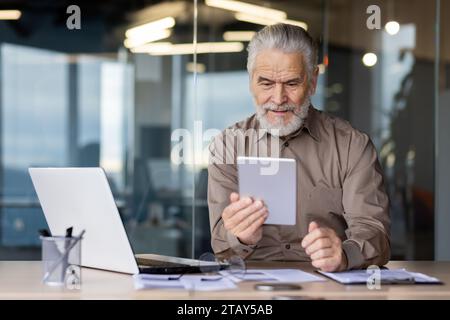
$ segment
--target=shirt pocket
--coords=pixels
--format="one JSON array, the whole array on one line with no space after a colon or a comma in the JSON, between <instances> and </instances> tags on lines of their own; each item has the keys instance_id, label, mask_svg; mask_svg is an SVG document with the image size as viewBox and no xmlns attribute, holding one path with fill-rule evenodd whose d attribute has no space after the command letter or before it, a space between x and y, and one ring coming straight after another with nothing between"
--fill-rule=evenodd
<instances>
[{"instance_id":1,"label":"shirt pocket","mask_svg":"<svg viewBox=\"0 0 450 320\"><path fill-rule=\"evenodd\" d=\"M325 226L333 229L341 238L345 238L346 223L344 217L344 209L342 203L342 196L343 192L342 188L331 188L320 186L315 186L310 191L305 202L304 210L306 221L308 225L312 221L316 221L321 226Z\"/></svg>"}]
</instances>

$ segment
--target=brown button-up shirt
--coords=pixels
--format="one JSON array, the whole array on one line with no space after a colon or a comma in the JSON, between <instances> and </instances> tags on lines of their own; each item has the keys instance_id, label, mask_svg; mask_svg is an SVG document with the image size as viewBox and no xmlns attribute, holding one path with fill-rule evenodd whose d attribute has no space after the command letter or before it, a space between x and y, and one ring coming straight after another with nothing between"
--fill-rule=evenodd
<instances>
[{"instance_id":1,"label":"brown button-up shirt","mask_svg":"<svg viewBox=\"0 0 450 320\"><path fill-rule=\"evenodd\" d=\"M384 187L382 170L378 161L376 151L369 137L365 134L353 128L348 122L317 110L310 106L308 117L301 128L287 137L276 138L266 131L259 129L259 122L254 115L234 125L217 136L210 145L210 157L208 187L208 200L213 251L220 256L228 256L236 254L246 259L259 260L278 260L311 261L301 245L302 238L308 233L308 226L311 221L316 221L321 226L332 228L343 241L343 249L347 257L349 269L366 267L373 264L380 265L386 264L390 257L390 222L388 200ZM253 246L244 245L224 227L221 215L225 207L229 205L230 192L238 192L238 176L236 162L237 156L274 156L295 159L297 166L297 221L295 226L263 225L263 236L259 243Z\"/></svg>"}]
</instances>

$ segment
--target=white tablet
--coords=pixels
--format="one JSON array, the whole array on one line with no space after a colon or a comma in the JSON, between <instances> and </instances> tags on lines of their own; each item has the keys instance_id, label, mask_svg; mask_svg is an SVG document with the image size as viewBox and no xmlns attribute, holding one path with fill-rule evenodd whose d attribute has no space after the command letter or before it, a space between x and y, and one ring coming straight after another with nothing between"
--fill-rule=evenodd
<instances>
[{"instance_id":1,"label":"white tablet","mask_svg":"<svg viewBox=\"0 0 450 320\"><path fill-rule=\"evenodd\" d=\"M294 159L280 158L239 157L237 159L239 179L239 192L240 196L249 196L255 199L259 199L263 200L268 209L269 214L265 224L292 225L296 225L296 195L297 191L296 174L296 163Z\"/></svg>"}]
</instances>

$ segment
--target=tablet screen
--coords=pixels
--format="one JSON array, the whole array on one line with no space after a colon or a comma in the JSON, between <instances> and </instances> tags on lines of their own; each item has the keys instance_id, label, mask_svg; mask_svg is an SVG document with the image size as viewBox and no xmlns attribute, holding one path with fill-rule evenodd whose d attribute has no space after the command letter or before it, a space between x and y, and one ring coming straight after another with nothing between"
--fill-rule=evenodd
<instances>
[{"instance_id":1,"label":"tablet screen","mask_svg":"<svg viewBox=\"0 0 450 320\"><path fill-rule=\"evenodd\" d=\"M265 224L291 225L295 225L296 221L296 196L297 192L296 175L296 164L295 159L281 158L238 157L237 161L239 178L239 192L241 197L246 196L262 200L268 208L269 214Z\"/></svg>"}]
</instances>

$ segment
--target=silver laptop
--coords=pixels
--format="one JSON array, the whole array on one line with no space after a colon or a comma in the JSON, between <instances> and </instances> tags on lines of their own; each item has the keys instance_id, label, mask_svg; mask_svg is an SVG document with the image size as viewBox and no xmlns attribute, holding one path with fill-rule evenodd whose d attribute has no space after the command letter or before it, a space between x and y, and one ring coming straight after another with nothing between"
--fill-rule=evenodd
<instances>
[{"instance_id":1,"label":"silver laptop","mask_svg":"<svg viewBox=\"0 0 450 320\"><path fill-rule=\"evenodd\" d=\"M119 272L131 274L144 273L154 273L179 274L205 271L216 269L223 265L212 262L158 255L154 254L144 254L135 256L125 230L103 168L29 168L30 175L52 235L64 235L67 228L73 227L75 237L81 230L86 230L82 242L82 266Z\"/></svg>"}]
</instances>

